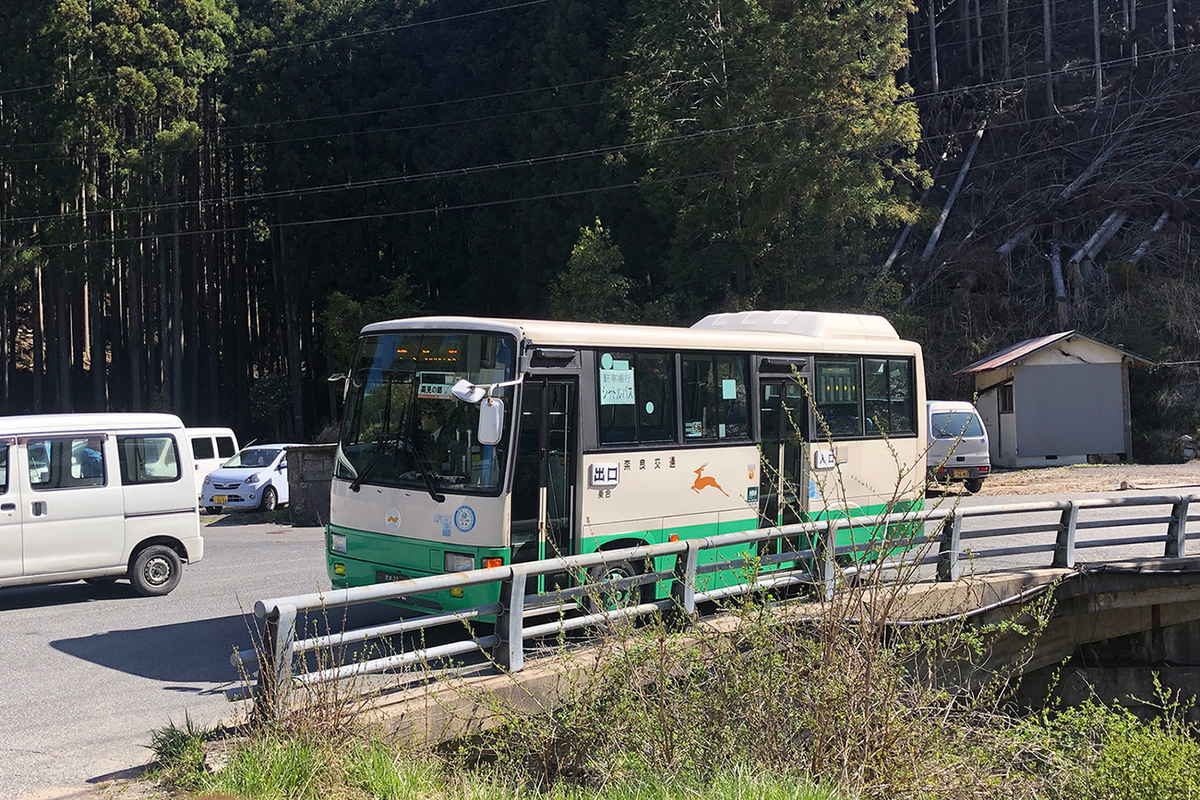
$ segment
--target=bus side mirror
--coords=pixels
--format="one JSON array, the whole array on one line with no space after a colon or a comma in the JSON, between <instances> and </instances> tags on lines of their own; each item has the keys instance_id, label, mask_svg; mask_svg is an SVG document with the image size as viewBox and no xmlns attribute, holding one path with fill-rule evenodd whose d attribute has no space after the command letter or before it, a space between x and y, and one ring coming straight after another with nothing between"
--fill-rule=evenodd
<instances>
[{"instance_id":1,"label":"bus side mirror","mask_svg":"<svg viewBox=\"0 0 1200 800\"><path fill-rule=\"evenodd\" d=\"M502 400L490 397L480 403L480 413L477 434L477 441L483 445L495 445L501 441L503 434L503 423L504 405Z\"/></svg>"}]
</instances>

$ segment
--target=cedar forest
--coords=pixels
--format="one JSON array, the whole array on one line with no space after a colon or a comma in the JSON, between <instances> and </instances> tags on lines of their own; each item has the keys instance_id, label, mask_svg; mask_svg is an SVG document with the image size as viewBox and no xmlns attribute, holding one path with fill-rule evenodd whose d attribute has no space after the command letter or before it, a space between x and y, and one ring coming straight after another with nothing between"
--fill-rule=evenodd
<instances>
[{"instance_id":1,"label":"cedar forest","mask_svg":"<svg viewBox=\"0 0 1200 800\"><path fill-rule=\"evenodd\" d=\"M257 437L312 438L338 414L329 376L346 370L361 325L418 312L687 324L712 311L791 307L882 314L925 348L930 397L970 397L971 386L951 373L989 352L1033 336L1074 328L1164 364L1134 375L1135 456L1168 458L1173 437L1198 428L1196 359L1200 349L1200 276L1190 242L1200 181L1200 5L1190 0L924 0L919 7L883 0L22 0L0 12L0 412L169 409L191 424L228 424Z\"/></svg>"}]
</instances>

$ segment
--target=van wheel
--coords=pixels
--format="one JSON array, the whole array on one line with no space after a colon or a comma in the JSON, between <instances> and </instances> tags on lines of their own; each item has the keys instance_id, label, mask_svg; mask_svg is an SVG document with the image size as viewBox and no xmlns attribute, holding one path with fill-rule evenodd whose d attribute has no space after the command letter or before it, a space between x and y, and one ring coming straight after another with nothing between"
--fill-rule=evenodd
<instances>
[{"instance_id":1,"label":"van wheel","mask_svg":"<svg viewBox=\"0 0 1200 800\"><path fill-rule=\"evenodd\" d=\"M967 491L972 494L978 493L981 489L983 484L983 478L976 478L974 479L968 479L963 483Z\"/></svg>"},{"instance_id":2,"label":"van wheel","mask_svg":"<svg viewBox=\"0 0 1200 800\"><path fill-rule=\"evenodd\" d=\"M276 490L273 487L269 486L263 490L260 508L264 511L274 511L278 506L278 499Z\"/></svg>"},{"instance_id":3,"label":"van wheel","mask_svg":"<svg viewBox=\"0 0 1200 800\"><path fill-rule=\"evenodd\" d=\"M182 563L178 554L170 547L163 545L152 545L140 551L134 560L129 573L129 578L135 590L143 596L159 596L166 595L175 588L181 577Z\"/></svg>"}]
</instances>

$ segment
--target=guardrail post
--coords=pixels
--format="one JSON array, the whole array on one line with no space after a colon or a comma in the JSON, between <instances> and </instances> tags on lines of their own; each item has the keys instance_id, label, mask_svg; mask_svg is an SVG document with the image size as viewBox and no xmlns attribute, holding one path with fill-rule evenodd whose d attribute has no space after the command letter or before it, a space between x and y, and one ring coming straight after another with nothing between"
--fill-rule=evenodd
<instances>
[{"instance_id":1,"label":"guardrail post","mask_svg":"<svg viewBox=\"0 0 1200 800\"><path fill-rule=\"evenodd\" d=\"M1168 535L1166 544L1165 557L1174 558L1184 557L1186 552L1186 530L1190 497L1181 497L1172 505L1171 520L1168 525Z\"/></svg>"},{"instance_id":2,"label":"guardrail post","mask_svg":"<svg viewBox=\"0 0 1200 800\"><path fill-rule=\"evenodd\" d=\"M497 664L511 672L519 671L524 665L524 605L528 574L524 569L514 568L509 578L501 583L500 602L503 608L497 619L496 632L499 640L494 651L494 658Z\"/></svg>"},{"instance_id":3,"label":"guardrail post","mask_svg":"<svg viewBox=\"0 0 1200 800\"><path fill-rule=\"evenodd\" d=\"M259 709L275 718L279 716L287 693L291 685L297 611L294 605L279 605L270 611L265 618L266 625L263 644L263 659L259 671Z\"/></svg>"},{"instance_id":4,"label":"guardrail post","mask_svg":"<svg viewBox=\"0 0 1200 800\"><path fill-rule=\"evenodd\" d=\"M943 519L939 536L939 558L937 568L937 580L942 581L957 581L961 576L961 566L960 562L962 515L956 508L949 517Z\"/></svg>"},{"instance_id":5,"label":"guardrail post","mask_svg":"<svg viewBox=\"0 0 1200 800\"><path fill-rule=\"evenodd\" d=\"M838 521L834 519L828 519L824 530L820 532L819 540L819 578L825 600L832 600L836 586L837 568L835 556Z\"/></svg>"},{"instance_id":6,"label":"guardrail post","mask_svg":"<svg viewBox=\"0 0 1200 800\"><path fill-rule=\"evenodd\" d=\"M1067 508L1063 511L1058 529L1052 567L1073 568L1076 564L1076 533L1079 508L1072 499Z\"/></svg>"},{"instance_id":7,"label":"guardrail post","mask_svg":"<svg viewBox=\"0 0 1200 800\"><path fill-rule=\"evenodd\" d=\"M687 549L675 556L674 574L671 592L675 606L685 617L689 618L696 614L696 587L698 563L698 556L703 540L687 540Z\"/></svg>"}]
</instances>

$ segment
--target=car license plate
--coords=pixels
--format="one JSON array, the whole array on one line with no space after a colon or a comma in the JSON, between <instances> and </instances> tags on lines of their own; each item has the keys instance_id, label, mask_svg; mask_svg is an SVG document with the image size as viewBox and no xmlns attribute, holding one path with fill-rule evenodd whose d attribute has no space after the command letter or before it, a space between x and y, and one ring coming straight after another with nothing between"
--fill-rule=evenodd
<instances>
[{"instance_id":1,"label":"car license plate","mask_svg":"<svg viewBox=\"0 0 1200 800\"><path fill-rule=\"evenodd\" d=\"M215 504L227 504L227 495L214 495L212 501Z\"/></svg>"},{"instance_id":2,"label":"car license plate","mask_svg":"<svg viewBox=\"0 0 1200 800\"><path fill-rule=\"evenodd\" d=\"M966 469L952 469L952 478L962 478L964 479L968 477L969 471Z\"/></svg>"}]
</instances>

